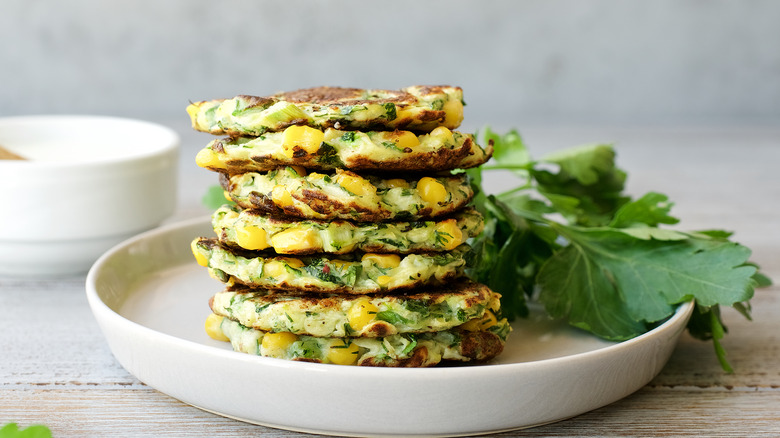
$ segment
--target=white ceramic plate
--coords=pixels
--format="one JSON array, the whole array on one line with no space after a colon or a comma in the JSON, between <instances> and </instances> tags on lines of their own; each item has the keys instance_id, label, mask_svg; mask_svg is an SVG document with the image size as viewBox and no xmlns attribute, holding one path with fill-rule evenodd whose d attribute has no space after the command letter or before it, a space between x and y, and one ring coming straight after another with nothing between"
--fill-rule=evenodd
<instances>
[{"instance_id":1,"label":"white ceramic plate","mask_svg":"<svg viewBox=\"0 0 780 438\"><path fill-rule=\"evenodd\" d=\"M632 340L615 345L543 318L539 313L515 324L503 355L487 365L417 369L365 368L286 361L232 352L228 343L213 341L203 331L203 322L210 311L206 301L222 287L194 262L188 244L196 236L213 234L207 219L202 219L153 230L120 244L101 257L90 270L86 284L89 303L115 357L125 369L153 388L196 407L247 422L291 430L337 435L467 435L502 431L539 425L572 417L619 400L647 384L664 367L694 307L690 303L682 305L674 316L661 327Z\"/></svg>"}]
</instances>

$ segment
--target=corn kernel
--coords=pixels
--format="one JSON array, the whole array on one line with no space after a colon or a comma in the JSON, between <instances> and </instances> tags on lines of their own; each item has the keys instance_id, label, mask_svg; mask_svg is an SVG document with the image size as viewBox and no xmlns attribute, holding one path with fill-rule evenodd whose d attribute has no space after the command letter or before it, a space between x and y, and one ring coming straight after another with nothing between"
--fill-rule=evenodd
<instances>
[{"instance_id":1,"label":"corn kernel","mask_svg":"<svg viewBox=\"0 0 780 438\"><path fill-rule=\"evenodd\" d=\"M486 330L498 324L498 321L495 315L492 311L486 311L484 317L483 315L481 326L483 330Z\"/></svg>"},{"instance_id":2,"label":"corn kernel","mask_svg":"<svg viewBox=\"0 0 780 438\"><path fill-rule=\"evenodd\" d=\"M419 145L419 141L417 136L413 133L409 131L400 131L396 130L389 134L391 142L394 142L399 149L404 150L407 148L412 149Z\"/></svg>"},{"instance_id":3,"label":"corn kernel","mask_svg":"<svg viewBox=\"0 0 780 438\"><path fill-rule=\"evenodd\" d=\"M317 153L324 138L324 133L318 129L300 125L294 125L287 128L283 133L282 148L283 154L289 158L294 157L296 148L304 150L308 154Z\"/></svg>"},{"instance_id":4,"label":"corn kernel","mask_svg":"<svg viewBox=\"0 0 780 438\"><path fill-rule=\"evenodd\" d=\"M357 361L359 353L359 348L356 343L342 340L335 340L330 343L327 355L328 362L340 365L354 365Z\"/></svg>"},{"instance_id":5,"label":"corn kernel","mask_svg":"<svg viewBox=\"0 0 780 438\"><path fill-rule=\"evenodd\" d=\"M359 176L342 173L337 176L337 181L342 188L353 194L360 196L366 196L375 195L377 189L367 180Z\"/></svg>"},{"instance_id":6,"label":"corn kernel","mask_svg":"<svg viewBox=\"0 0 780 438\"><path fill-rule=\"evenodd\" d=\"M307 173L306 169L301 166L290 166L297 174L297 175L301 177L305 177L307 174Z\"/></svg>"},{"instance_id":7,"label":"corn kernel","mask_svg":"<svg viewBox=\"0 0 780 438\"><path fill-rule=\"evenodd\" d=\"M224 163L220 160L220 154L210 148L204 148L198 152L195 159L196 163L199 167L208 168L212 168L225 169L226 167Z\"/></svg>"},{"instance_id":8,"label":"corn kernel","mask_svg":"<svg viewBox=\"0 0 780 438\"><path fill-rule=\"evenodd\" d=\"M327 175L321 173L313 172L311 174L310 172L308 179L311 181L320 179L324 179Z\"/></svg>"},{"instance_id":9,"label":"corn kernel","mask_svg":"<svg viewBox=\"0 0 780 438\"><path fill-rule=\"evenodd\" d=\"M208 336L216 340L226 342L231 341L225 335L221 328L221 324L223 321L224 317L211 313L206 319L204 328Z\"/></svg>"},{"instance_id":10,"label":"corn kernel","mask_svg":"<svg viewBox=\"0 0 780 438\"><path fill-rule=\"evenodd\" d=\"M225 199L229 202L233 202L233 200L229 192L227 191L223 191L223 195Z\"/></svg>"},{"instance_id":11,"label":"corn kernel","mask_svg":"<svg viewBox=\"0 0 780 438\"><path fill-rule=\"evenodd\" d=\"M271 236L271 244L277 253L286 254L300 252L300 251L320 248L322 244L318 234L313 228L290 228Z\"/></svg>"},{"instance_id":12,"label":"corn kernel","mask_svg":"<svg viewBox=\"0 0 780 438\"><path fill-rule=\"evenodd\" d=\"M430 177L422 177L417 184L417 189L421 197L425 202L433 204L436 203L441 203L447 200L447 191L445 186L435 179Z\"/></svg>"},{"instance_id":13,"label":"corn kernel","mask_svg":"<svg viewBox=\"0 0 780 438\"><path fill-rule=\"evenodd\" d=\"M496 293L493 293L487 307L492 311L495 313L499 311L500 309L500 301L501 295Z\"/></svg>"},{"instance_id":14,"label":"corn kernel","mask_svg":"<svg viewBox=\"0 0 780 438\"><path fill-rule=\"evenodd\" d=\"M399 266L401 260L399 255L395 254L387 254L367 253L362 256L361 261L364 262L368 261L383 269L390 268L394 268Z\"/></svg>"},{"instance_id":15,"label":"corn kernel","mask_svg":"<svg viewBox=\"0 0 780 438\"><path fill-rule=\"evenodd\" d=\"M487 310L481 318L476 318L469 321L459 326L463 329L469 331L483 331L497 324L497 319L491 311Z\"/></svg>"},{"instance_id":16,"label":"corn kernel","mask_svg":"<svg viewBox=\"0 0 780 438\"><path fill-rule=\"evenodd\" d=\"M352 263L341 260L336 259L334 260L329 261L329 264L334 268L339 271L344 271L350 267Z\"/></svg>"},{"instance_id":17,"label":"corn kernel","mask_svg":"<svg viewBox=\"0 0 780 438\"><path fill-rule=\"evenodd\" d=\"M328 143L333 140L339 138L343 135L343 131L338 130L331 128L327 128L324 133L323 142L324 142Z\"/></svg>"},{"instance_id":18,"label":"corn kernel","mask_svg":"<svg viewBox=\"0 0 780 438\"><path fill-rule=\"evenodd\" d=\"M290 193L285 187L281 185L276 185L272 190L271 196L273 203L282 208L285 207L293 205L293 199Z\"/></svg>"},{"instance_id":19,"label":"corn kernel","mask_svg":"<svg viewBox=\"0 0 780 438\"><path fill-rule=\"evenodd\" d=\"M396 120L400 120L411 119L415 118L417 115L413 110L404 106L405 107L403 107L396 105Z\"/></svg>"},{"instance_id":20,"label":"corn kernel","mask_svg":"<svg viewBox=\"0 0 780 438\"><path fill-rule=\"evenodd\" d=\"M408 183L406 180L399 178L393 178L395 179L390 179L386 181L386 185L390 188L408 188Z\"/></svg>"},{"instance_id":21,"label":"corn kernel","mask_svg":"<svg viewBox=\"0 0 780 438\"><path fill-rule=\"evenodd\" d=\"M268 240L266 231L259 227L242 223L238 223L235 228L237 244L243 248L251 250L260 250L268 248L270 246Z\"/></svg>"},{"instance_id":22,"label":"corn kernel","mask_svg":"<svg viewBox=\"0 0 780 438\"><path fill-rule=\"evenodd\" d=\"M382 287L387 286L392 280L392 276L382 275L378 277L376 281L378 285Z\"/></svg>"},{"instance_id":23,"label":"corn kernel","mask_svg":"<svg viewBox=\"0 0 780 438\"><path fill-rule=\"evenodd\" d=\"M457 99L449 99L444 105L442 109L445 111L445 116L444 125L450 128L455 128L460 125L463 119L463 105L461 101Z\"/></svg>"},{"instance_id":24,"label":"corn kernel","mask_svg":"<svg viewBox=\"0 0 780 438\"><path fill-rule=\"evenodd\" d=\"M297 258L285 257L279 257L278 260L280 260L287 264L289 266L296 269L301 268L305 265L304 264L303 261Z\"/></svg>"},{"instance_id":25,"label":"corn kernel","mask_svg":"<svg viewBox=\"0 0 780 438\"><path fill-rule=\"evenodd\" d=\"M261 354L268 357L285 358L288 349L292 344L298 340L298 336L289 332L280 332L278 333L268 333L264 334L261 344Z\"/></svg>"},{"instance_id":26,"label":"corn kernel","mask_svg":"<svg viewBox=\"0 0 780 438\"><path fill-rule=\"evenodd\" d=\"M452 250L463 242L463 234L455 219L449 219L438 224L436 228L437 240L445 250Z\"/></svg>"},{"instance_id":27,"label":"corn kernel","mask_svg":"<svg viewBox=\"0 0 780 438\"><path fill-rule=\"evenodd\" d=\"M444 126L439 126L430 132L429 136L436 137L441 137L445 144L450 144L454 143L454 138L453 134L451 130Z\"/></svg>"},{"instance_id":28,"label":"corn kernel","mask_svg":"<svg viewBox=\"0 0 780 438\"><path fill-rule=\"evenodd\" d=\"M198 250L197 244L198 240L196 239L191 242L191 249L193 254L196 261L200 266L207 267L208 265L208 261L207 257Z\"/></svg>"},{"instance_id":29,"label":"corn kernel","mask_svg":"<svg viewBox=\"0 0 780 438\"><path fill-rule=\"evenodd\" d=\"M263 274L268 277L279 279L287 273L283 262L278 260L273 260L264 264L263 269Z\"/></svg>"},{"instance_id":30,"label":"corn kernel","mask_svg":"<svg viewBox=\"0 0 780 438\"><path fill-rule=\"evenodd\" d=\"M361 331L366 326L374 320L375 316L378 311L378 307L372 303L368 297L363 297L356 300L349 309L347 315L350 327L357 332Z\"/></svg>"},{"instance_id":31,"label":"corn kernel","mask_svg":"<svg viewBox=\"0 0 780 438\"><path fill-rule=\"evenodd\" d=\"M193 103L191 103L186 107L186 111L191 118L193 123L193 129L195 126L195 120L200 113L200 105L197 105Z\"/></svg>"}]
</instances>

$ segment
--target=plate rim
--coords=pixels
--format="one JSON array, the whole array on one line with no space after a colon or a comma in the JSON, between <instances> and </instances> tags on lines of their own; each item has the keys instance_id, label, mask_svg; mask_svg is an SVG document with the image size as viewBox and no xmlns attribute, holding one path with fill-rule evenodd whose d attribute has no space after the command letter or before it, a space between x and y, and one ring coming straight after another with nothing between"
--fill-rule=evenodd
<instances>
[{"instance_id":1,"label":"plate rim","mask_svg":"<svg viewBox=\"0 0 780 438\"><path fill-rule=\"evenodd\" d=\"M386 370L427 371L435 368L389 368L367 367L346 367L329 364L314 363L299 361L283 361L278 359L249 355L220 349L158 331L126 318L107 305L102 299L94 286L94 282L99 270L110 257L127 246L139 241L178 230L205 224L208 219L200 217L165 225L136 235L116 245L100 257L93 265L86 277L87 297L103 308L121 319L146 330L211 351L219 351L240 357L245 356L252 358L263 359L272 363L294 363L305 369L313 366L318 368L324 365L334 368L356 370ZM524 367L539 363L544 365L570 359L597 355L606 350L611 351L629 347L636 343L642 342L670 325L678 319L685 318L687 314L692 313L693 301L687 301L679 304L677 309L668 319L658 326L636 337L592 350L559 357L514 363L487 364L476 364L459 367L450 367L438 368L447 370L466 369ZM164 268L174 267L177 265L169 265Z\"/></svg>"},{"instance_id":2,"label":"plate rim","mask_svg":"<svg viewBox=\"0 0 780 438\"><path fill-rule=\"evenodd\" d=\"M657 327L637 337L583 352L551 358L521 362L426 368L396 368L391 371L387 368L363 367L349 367L336 365L283 360L245 354L204 344L159 331L127 318L109 306L100 295L96 282L101 271L111 258L137 243L148 239L165 238L192 228L208 229L209 216L190 219L165 225L137 235L111 248L97 260L87 274L86 283L87 298L93 314L99 321L104 335L103 319L122 326L127 330L138 331L146 336L157 337L177 348L189 350L194 354L203 354L218 360L226 360L244 365L266 367L284 372L317 373L327 372L331 376L342 378L353 376L364 378L395 376L412 381L438 382L455 379L479 379L486 376L498 379L508 378L519 373L531 373L567 365L573 362L586 362L599 361L653 339L676 326L681 333L686 325L681 320L687 321L693 310L693 301L680 304L673 315ZM350 431L328 431L245 418L231 413L226 413L179 398L186 403L204 410L250 423L295 430L322 433L350 434ZM448 436L491 432L523 428L567 419L569 415L553 420L545 419L536 423L516 426L443 435ZM158 269L167 269L184 265L171 262ZM658 374L657 370L652 376L641 383L640 388ZM675 334L671 342L676 345L679 334ZM109 342L113 355L117 357L114 346ZM660 370L666 364L665 360L656 368ZM173 397L177 397L150 385L155 388ZM119 361L123 368L128 369L123 362ZM361 432L352 432L354 436Z\"/></svg>"}]
</instances>

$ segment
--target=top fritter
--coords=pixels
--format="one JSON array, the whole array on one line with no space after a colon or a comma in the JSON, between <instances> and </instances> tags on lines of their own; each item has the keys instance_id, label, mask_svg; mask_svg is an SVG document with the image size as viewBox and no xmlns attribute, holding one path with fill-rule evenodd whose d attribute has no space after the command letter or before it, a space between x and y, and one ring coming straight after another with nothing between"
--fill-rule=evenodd
<instances>
[{"instance_id":1,"label":"top fritter","mask_svg":"<svg viewBox=\"0 0 780 438\"><path fill-rule=\"evenodd\" d=\"M263 97L241 95L234 98L196 102L186 107L194 129L217 135L227 134L233 136L243 135L258 136L268 132L281 130L292 125L306 125L323 129L328 128L347 130L391 130L400 129L428 132L441 125L453 130L459 126L463 118L462 88L446 86L412 86L399 90L370 90L334 87L322 87L305 89Z\"/></svg>"}]
</instances>

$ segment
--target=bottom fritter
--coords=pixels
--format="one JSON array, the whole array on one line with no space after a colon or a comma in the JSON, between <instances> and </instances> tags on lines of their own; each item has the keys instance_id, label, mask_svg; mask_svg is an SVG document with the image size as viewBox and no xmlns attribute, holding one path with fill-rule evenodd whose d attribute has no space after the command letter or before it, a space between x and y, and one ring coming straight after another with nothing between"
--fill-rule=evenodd
<instances>
[{"instance_id":1,"label":"bottom fritter","mask_svg":"<svg viewBox=\"0 0 780 438\"><path fill-rule=\"evenodd\" d=\"M486 329L472 331L460 328L435 332L413 334L409 333L376 338L352 337L317 337L293 334L288 332L270 333L246 327L233 320L212 314L206 324L210 337L231 342L233 350L250 354L292 360L345 365L396 367L429 367L444 361L474 362L492 359L502 352L505 340L511 328L505 319Z\"/></svg>"}]
</instances>

